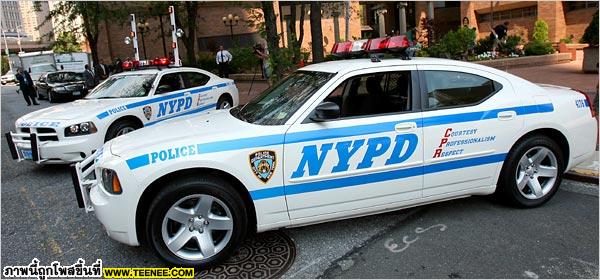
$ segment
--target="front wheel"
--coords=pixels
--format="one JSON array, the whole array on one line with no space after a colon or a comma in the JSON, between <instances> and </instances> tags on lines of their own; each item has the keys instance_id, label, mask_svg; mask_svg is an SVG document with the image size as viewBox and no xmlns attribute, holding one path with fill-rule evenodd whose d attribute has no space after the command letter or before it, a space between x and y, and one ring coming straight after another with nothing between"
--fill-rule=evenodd
<instances>
[{"instance_id":1,"label":"front wheel","mask_svg":"<svg viewBox=\"0 0 600 280\"><path fill-rule=\"evenodd\" d=\"M105 138L105 142L117 137L128 133L133 131L137 129L137 125L133 122L126 120L122 121L119 121L115 123L112 124L107 131Z\"/></svg>"},{"instance_id":2,"label":"front wheel","mask_svg":"<svg viewBox=\"0 0 600 280\"><path fill-rule=\"evenodd\" d=\"M564 169L564 161L561 149L554 141L544 136L533 136L522 141L515 146L508 155L502 170L498 184L498 194L513 205L524 207L534 207L539 206L545 203L555 194L558 189L562 179L562 172Z\"/></svg>"},{"instance_id":3,"label":"front wheel","mask_svg":"<svg viewBox=\"0 0 600 280\"><path fill-rule=\"evenodd\" d=\"M50 103L54 103L56 102L56 98L53 94L52 91L49 91L48 94L48 98L47 98L49 102Z\"/></svg>"},{"instance_id":4,"label":"front wheel","mask_svg":"<svg viewBox=\"0 0 600 280\"><path fill-rule=\"evenodd\" d=\"M235 248L243 241L247 231L246 209L243 200L228 182L219 178L211 177L197 177L184 179L170 183L156 196L150 207L146 222L146 230L149 242L157 255L165 261L176 266L195 267L200 266L204 267L216 264L231 255Z\"/></svg>"}]
</instances>

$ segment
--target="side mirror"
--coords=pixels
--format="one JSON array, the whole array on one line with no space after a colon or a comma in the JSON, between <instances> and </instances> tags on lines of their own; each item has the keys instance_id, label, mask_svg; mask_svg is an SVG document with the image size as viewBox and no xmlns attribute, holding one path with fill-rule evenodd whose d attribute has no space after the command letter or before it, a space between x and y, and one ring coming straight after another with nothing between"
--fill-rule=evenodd
<instances>
[{"instance_id":1,"label":"side mirror","mask_svg":"<svg viewBox=\"0 0 600 280\"><path fill-rule=\"evenodd\" d=\"M320 122L328 120L336 119L340 117L340 108L336 103L332 102L322 102L315 108L313 116L310 117L310 119L316 122Z\"/></svg>"}]
</instances>

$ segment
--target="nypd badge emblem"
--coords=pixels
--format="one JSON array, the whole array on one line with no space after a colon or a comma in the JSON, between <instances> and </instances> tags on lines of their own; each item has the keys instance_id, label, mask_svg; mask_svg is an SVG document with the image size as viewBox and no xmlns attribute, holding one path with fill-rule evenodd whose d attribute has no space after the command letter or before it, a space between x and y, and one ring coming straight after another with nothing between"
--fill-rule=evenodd
<instances>
[{"instance_id":1,"label":"nypd badge emblem","mask_svg":"<svg viewBox=\"0 0 600 280\"><path fill-rule=\"evenodd\" d=\"M253 153L249 155L249 160L251 168L255 176L264 183L267 183L272 176L275 170L277 161L276 159L276 155L274 151L266 150L258 151Z\"/></svg>"},{"instance_id":2,"label":"nypd badge emblem","mask_svg":"<svg viewBox=\"0 0 600 280\"><path fill-rule=\"evenodd\" d=\"M145 106L144 108L143 106L143 111L144 115L148 121L149 119L150 121L152 114L152 110L151 106Z\"/></svg>"}]
</instances>

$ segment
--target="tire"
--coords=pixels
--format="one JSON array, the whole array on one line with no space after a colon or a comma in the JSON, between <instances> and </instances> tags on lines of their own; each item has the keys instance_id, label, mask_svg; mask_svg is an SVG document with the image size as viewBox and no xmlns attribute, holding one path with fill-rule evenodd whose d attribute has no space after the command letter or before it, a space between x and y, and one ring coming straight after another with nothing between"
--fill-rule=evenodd
<instances>
[{"instance_id":1,"label":"tire","mask_svg":"<svg viewBox=\"0 0 600 280\"><path fill-rule=\"evenodd\" d=\"M552 140L545 136L539 135L535 135L518 142L511 150L506 159L499 178L496 194L506 202L515 206L527 208L536 207L542 205L551 199L558 189L562 180L562 173L565 168L563 154L561 148ZM541 163L539 160L541 154Z\"/></svg>"},{"instance_id":2,"label":"tire","mask_svg":"<svg viewBox=\"0 0 600 280\"><path fill-rule=\"evenodd\" d=\"M139 128L138 125L131 121L127 120L121 120L123 121L118 121L112 124L107 131L104 142L106 142L121 135L128 133L135 130Z\"/></svg>"},{"instance_id":3,"label":"tire","mask_svg":"<svg viewBox=\"0 0 600 280\"><path fill-rule=\"evenodd\" d=\"M222 109L228 109L232 107L233 106L233 102L230 97L226 94L224 94L220 96L217 102L217 106L216 108L217 110Z\"/></svg>"},{"instance_id":4,"label":"tire","mask_svg":"<svg viewBox=\"0 0 600 280\"><path fill-rule=\"evenodd\" d=\"M49 91L48 94L48 98L47 98L50 104L51 103L55 103L56 101L56 97L53 97L53 95L51 91Z\"/></svg>"},{"instance_id":5,"label":"tire","mask_svg":"<svg viewBox=\"0 0 600 280\"><path fill-rule=\"evenodd\" d=\"M227 181L217 177L207 176L185 178L170 182L156 196L151 204L146 218L145 229L148 242L159 258L174 266L206 268L219 263L229 257L245 238L248 230L246 207L241 197ZM190 211L184 212L175 212L180 215L171 215L184 223L180 223L167 217L167 213L173 213L176 206ZM203 208L201 201L212 201L209 207L204 206L204 211L191 211L196 207ZM172 242L171 248L166 244L170 238ZM225 230L213 229L214 225ZM181 238L178 243L176 235ZM211 219L205 219L210 215ZM205 246L210 244L214 246Z\"/></svg>"}]
</instances>

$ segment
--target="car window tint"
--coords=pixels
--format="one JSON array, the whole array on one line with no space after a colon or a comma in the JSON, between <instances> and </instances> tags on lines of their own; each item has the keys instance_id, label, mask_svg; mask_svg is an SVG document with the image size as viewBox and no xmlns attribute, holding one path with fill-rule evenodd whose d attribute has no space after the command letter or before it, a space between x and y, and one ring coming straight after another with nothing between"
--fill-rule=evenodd
<instances>
[{"instance_id":1,"label":"car window tint","mask_svg":"<svg viewBox=\"0 0 600 280\"><path fill-rule=\"evenodd\" d=\"M207 84L210 79L211 78L207 75L201 73L195 72L186 72L182 74L184 77L185 84L185 88L190 88L203 86L203 85Z\"/></svg>"},{"instance_id":2,"label":"car window tint","mask_svg":"<svg viewBox=\"0 0 600 280\"><path fill-rule=\"evenodd\" d=\"M431 109L470 105L478 103L486 99L501 88L501 84L484 77L468 73L451 71L424 71L427 88L427 103L426 108Z\"/></svg>"},{"instance_id":3,"label":"car window tint","mask_svg":"<svg viewBox=\"0 0 600 280\"><path fill-rule=\"evenodd\" d=\"M183 80L182 82L181 75L178 73L169 73L171 74L166 74L162 76L156 90L156 94L162 94L179 90L184 89Z\"/></svg>"},{"instance_id":4,"label":"car window tint","mask_svg":"<svg viewBox=\"0 0 600 280\"><path fill-rule=\"evenodd\" d=\"M345 81L334 90L324 101L334 102L340 106L340 113L341 117L349 117L364 116L407 111L412 110L411 105L411 95L412 89L410 71L377 73L353 77Z\"/></svg>"}]
</instances>

